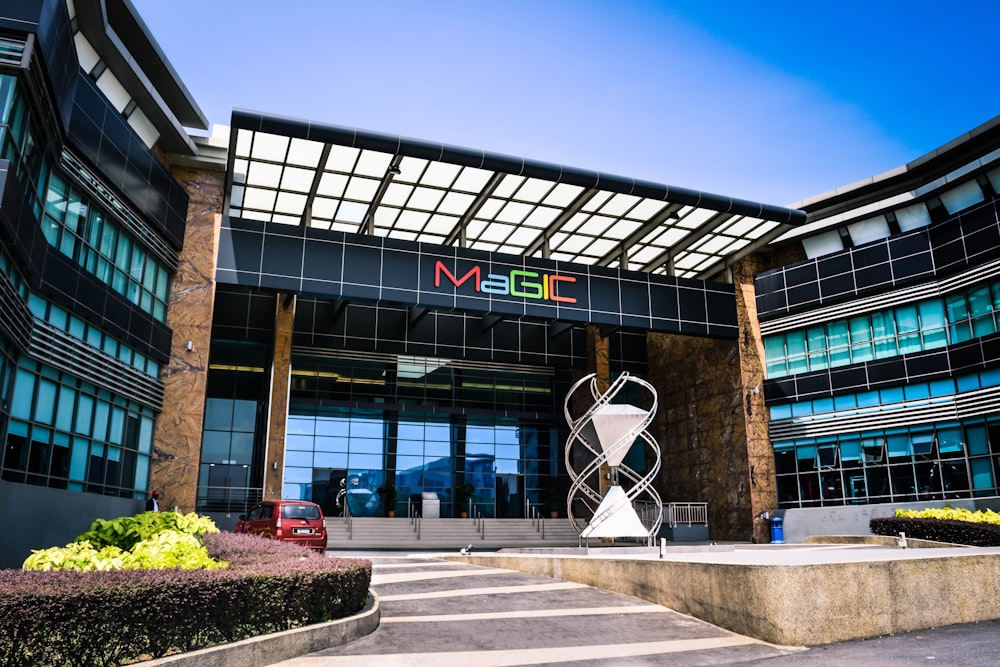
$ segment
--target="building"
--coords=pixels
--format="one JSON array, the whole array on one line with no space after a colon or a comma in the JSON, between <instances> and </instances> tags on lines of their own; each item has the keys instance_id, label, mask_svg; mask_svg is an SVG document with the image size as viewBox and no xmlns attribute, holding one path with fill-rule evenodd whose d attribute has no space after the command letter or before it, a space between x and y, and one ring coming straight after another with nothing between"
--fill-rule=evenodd
<instances>
[{"instance_id":1,"label":"building","mask_svg":"<svg viewBox=\"0 0 1000 667\"><path fill-rule=\"evenodd\" d=\"M442 517L459 514L458 490L471 484L476 508L488 516L521 516L565 470L563 396L577 378L592 371L605 383L626 370L650 380L661 396L654 432L665 453L657 489L665 502L707 502L715 539L768 539L764 513L815 514L915 501L987 502L996 495L996 427L998 255L994 161L1000 133L992 122L906 167L786 208L584 170L360 130L242 111L213 131L128 0L15 0L0 10L0 362L0 517L9 521L30 505L38 523L2 547L0 566L17 566L30 549L65 543L96 517L133 513L153 487L162 490L164 505L213 514L223 526L260 497L312 498L332 514L381 515L386 484L395 484L399 513L427 492L438 495ZM648 464L640 454L626 461L638 471Z\"/></svg>"}]
</instances>

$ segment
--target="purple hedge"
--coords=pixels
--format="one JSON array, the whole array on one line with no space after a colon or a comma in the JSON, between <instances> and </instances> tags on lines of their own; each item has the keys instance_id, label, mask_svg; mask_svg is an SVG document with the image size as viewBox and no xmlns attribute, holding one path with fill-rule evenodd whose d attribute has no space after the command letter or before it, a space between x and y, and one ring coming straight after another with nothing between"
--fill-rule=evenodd
<instances>
[{"instance_id":1,"label":"purple hedge","mask_svg":"<svg viewBox=\"0 0 1000 667\"><path fill-rule=\"evenodd\" d=\"M229 561L231 568L215 570L170 570L83 572L0 570L0 665L113 665L200 648L352 615L365 606L371 577L371 562L366 560L328 558L297 546L251 536L222 533L205 535L205 544L213 558Z\"/></svg>"},{"instance_id":2,"label":"purple hedge","mask_svg":"<svg viewBox=\"0 0 1000 667\"><path fill-rule=\"evenodd\" d=\"M901 531L909 538L921 539L954 544L985 547L990 546L1000 546L1000 526L985 523L929 518L897 517L882 517L870 519L870 529L873 534L897 537Z\"/></svg>"}]
</instances>

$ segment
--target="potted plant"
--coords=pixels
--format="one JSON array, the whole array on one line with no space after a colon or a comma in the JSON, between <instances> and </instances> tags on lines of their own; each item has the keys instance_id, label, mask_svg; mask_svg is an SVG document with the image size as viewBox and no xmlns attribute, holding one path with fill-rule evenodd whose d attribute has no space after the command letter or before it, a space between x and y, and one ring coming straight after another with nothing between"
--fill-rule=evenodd
<instances>
[{"instance_id":1,"label":"potted plant","mask_svg":"<svg viewBox=\"0 0 1000 667\"><path fill-rule=\"evenodd\" d=\"M393 482L388 481L382 486L378 490L380 496L381 496L383 507L388 517L394 517L397 495L397 490Z\"/></svg>"},{"instance_id":2,"label":"potted plant","mask_svg":"<svg viewBox=\"0 0 1000 667\"><path fill-rule=\"evenodd\" d=\"M560 480L555 476L549 476L542 479L541 495L541 499L544 509L549 512L551 518L557 518L561 507L565 505L566 499Z\"/></svg>"},{"instance_id":3,"label":"potted plant","mask_svg":"<svg viewBox=\"0 0 1000 667\"><path fill-rule=\"evenodd\" d=\"M456 504L461 518L468 518L468 507L469 501L472 497L475 491L475 487L471 484L466 482L466 483L456 486L455 491Z\"/></svg>"}]
</instances>

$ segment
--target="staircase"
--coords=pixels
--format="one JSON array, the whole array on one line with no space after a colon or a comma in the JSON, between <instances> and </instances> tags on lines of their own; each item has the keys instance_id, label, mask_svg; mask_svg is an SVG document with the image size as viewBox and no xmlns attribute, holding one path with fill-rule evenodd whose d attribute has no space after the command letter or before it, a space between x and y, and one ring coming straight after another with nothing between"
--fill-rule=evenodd
<instances>
[{"instance_id":1,"label":"staircase","mask_svg":"<svg viewBox=\"0 0 1000 667\"><path fill-rule=\"evenodd\" d=\"M329 550L427 550L456 551L471 544L476 549L577 547L579 543L578 536L568 519L485 519L481 520L448 518L426 519L354 517L349 525L345 518L330 518L326 520Z\"/></svg>"}]
</instances>

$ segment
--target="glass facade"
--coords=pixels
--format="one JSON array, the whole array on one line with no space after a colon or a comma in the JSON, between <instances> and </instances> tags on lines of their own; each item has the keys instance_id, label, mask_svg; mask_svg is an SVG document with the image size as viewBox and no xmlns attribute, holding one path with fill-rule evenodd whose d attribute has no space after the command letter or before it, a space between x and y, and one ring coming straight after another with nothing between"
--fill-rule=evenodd
<instances>
[{"instance_id":1,"label":"glass facade","mask_svg":"<svg viewBox=\"0 0 1000 667\"><path fill-rule=\"evenodd\" d=\"M439 500L441 516L456 516L466 508L456 502L458 486L472 485L474 510L488 517L523 517L525 501L539 503L543 478L557 473L560 437L554 403L556 374L549 368L477 365L446 359L409 357L363 358L325 352L320 356L293 354L292 387L285 448L283 497L318 502L331 517L343 514L345 502L355 516L382 516L390 509L400 514L420 508L422 493L434 493ZM397 491L395 507L387 507L379 492L388 481Z\"/></svg>"},{"instance_id":2,"label":"glass facade","mask_svg":"<svg viewBox=\"0 0 1000 667\"><path fill-rule=\"evenodd\" d=\"M140 244L129 236L108 211L68 180L53 164L52 157L45 154L26 101L17 91L16 77L0 74L0 156L11 162L13 172L28 196L32 210L48 243L160 322L165 321L170 277L166 268L150 256Z\"/></svg>"},{"instance_id":3,"label":"glass facade","mask_svg":"<svg viewBox=\"0 0 1000 667\"><path fill-rule=\"evenodd\" d=\"M952 499L997 496L1000 477L1000 414L994 416L813 438L774 442L779 507L785 508Z\"/></svg>"},{"instance_id":4,"label":"glass facade","mask_svg":"<svg viewBox=\"0 0 1000 667\"><path fill-rule=\"evenodd\" d=\"M100 378L74 374L18 353L16 347L0 336L0 437L4 443L0 475L6 481L130 498L143 498L148 486L155 414L152 408L101 387ZM28 209L35 215L49 244L74 260L133 303L163 322L169 277L165 269L146 255L145 251L110 220L110 215L73 186L55 169L52 156L46 154L39 130L25 98L18 93L16 77L0 74L0 157L11 162L11 172L26 193ZM65 333L111 364L121 362L156 380L160 375L158 363L64 308L32 292L5 248L0 253L0 280L5 280L33 317L37 326Z\"/></svg>"},{"instance_id":5,"label":"glass facade","mask_svg":"<svg viewBox=\"0 0 1000 667\"><path fill-rule=\"evenodd\" d=\"M776 378L811 371L821 370L939 348L996 333L1000 328L1000 281L978 285L947 297L926 300L848 319L830 322L806 329L764 337L767 378Z\"/></svg>"}]
</instances>

